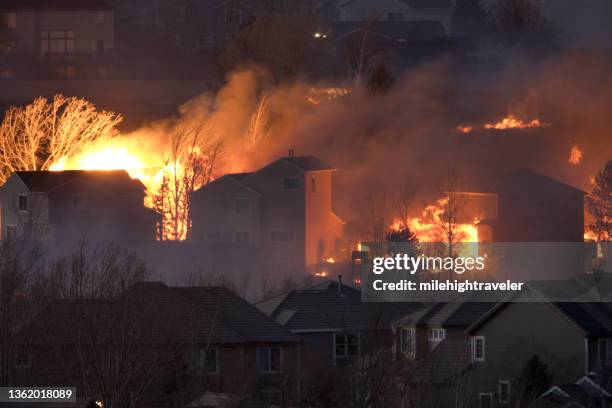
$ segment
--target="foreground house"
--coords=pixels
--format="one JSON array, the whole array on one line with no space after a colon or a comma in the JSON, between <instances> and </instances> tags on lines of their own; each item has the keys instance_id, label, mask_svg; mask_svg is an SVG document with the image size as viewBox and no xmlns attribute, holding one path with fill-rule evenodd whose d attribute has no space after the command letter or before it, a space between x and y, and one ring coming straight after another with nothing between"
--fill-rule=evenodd
<instances>
[{"instance_id":1,"label":"foreground house","mask_svg":"<svg viewBox=\"0 0 612 408\"><path fill-rule=\"evenodd\" d=\"M154 241L158 214L144 206L145 186L139 181L131 178L125 170L111 171L67 170L65 171L18 171L12 174L0 189L0 211L1 239L26 238L48 241L65 242L85 236L92 238L115 240L121 243Z\"/></svg>"},{"instance_id":2,"label":"foreground house","mask_svg":"<svg viewBox=\"0 0 612 408\"><path fill-rule=\"evenodd\" d=\"M21 348L15 370L15 383L32 386L74 384L83 396L118 404L136 404L131 406L185 406L192 401L194 407L202 394L229 395L242 401L249 400L255 406L288 404L296 400L299 390L299 338L262 313L230 290L222 287L169 287L160 282L142 282L136 284L116 298L56 300L38 314L22 331L20 338Z\"/></svg>"},{"instance_id":3,"label":"foreground house","mask_svg":"<svg viewBox=\"0 0 612 408\"><path fill-rule=\"evenodd\" d=\"M503 406L519 397L524 391L519 384L526 381L519 375L529 360L535 356L545 364L553 382L559 384L569 383L587 374L603 375L612 361L612 308L606 299L596 302L589 298L583 301L559 302L553 295L557 293L571 293L582 287L581 282L567 281L531 282L521 293L498 304L466 330L471 339L470 391L480 407Z\"/></svg>"},{"instance_id":4,"label":"foreground house","mask_svg":"<svg viewBox=\"0 0 612 408\"><path fill-rule=\"evenodd\" d=\"M258 261L260 267L277 274L293 272L302 274L335 254L337 242L341 236L343 223L334 213L332 207L332 175L334 168L312 156L295 157L291 155L277 160L252 173L227 174L206 185L192 194L191 209L193 226L191 240L201 246L216 248L214 252L221 253L219 248L227 250L225 258L239 257L249 251L244 261L247 268Z\"/></svg>"}]
</instances>

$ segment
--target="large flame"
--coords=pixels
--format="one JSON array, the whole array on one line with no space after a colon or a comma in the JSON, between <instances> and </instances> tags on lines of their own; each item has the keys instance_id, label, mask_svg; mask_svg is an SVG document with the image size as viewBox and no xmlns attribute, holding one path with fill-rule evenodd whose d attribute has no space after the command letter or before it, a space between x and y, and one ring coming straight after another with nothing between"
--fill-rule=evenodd
<instances>
[{"instance_id":1,"label":"large flame","mask_svg":"<svg viewBox=\"0 0 612 408\"><path fill-rule=\"evenodd\" d=\"M492 123L486 123L479 128L490 130L524 129L548 127L552 124L544 122L537 118L529 120L525 120L518 117L513 114L508 114L507 116L496 122ZM455 128L455 130L463 134L471 133L476 127L468 125L460 125Z\"/></svg>"},{"instance_id":2,"label":"large flame","mask_svg":"<svg viewBox=\"0 0 612 408\"><path fill-rule=\"evenodd\" d=\"M579 165L581 162L583 155L583 153L581 149L576 145L575 145L571 148L569 157L568 162L573 165Z\"/></svg>"},{"instance_id":3,"label":"large flame","mask_svg":"<svg viewBox=\"0 0 612 408\"><path fill-rule=\"evenodd\" d=\"M427 206L423 209L419 217L409 218L407 221L408 227L416 236L419 242L444 242L448 241L448 231L449 217L446 216L449 203L449 197L444 197ZM451 219L451 224L455 242L461 242L472 243L479 242L478 231L478 219L474 219L473 223L461 223L455 222ZM390 227L391 230L398 231L402 229L405 223L399 219L395 219Z\"/></svg>"}]
</instances>

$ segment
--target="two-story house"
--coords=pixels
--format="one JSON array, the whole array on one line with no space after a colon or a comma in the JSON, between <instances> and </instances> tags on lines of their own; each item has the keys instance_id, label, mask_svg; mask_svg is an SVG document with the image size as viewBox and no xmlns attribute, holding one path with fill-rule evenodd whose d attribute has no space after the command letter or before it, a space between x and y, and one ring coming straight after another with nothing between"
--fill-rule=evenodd
<instances>
[{"instance_id":1,"label":"two-story house","mask_svg":"<svg viewBox=\"0 0 612 408\"><path fill-rule=\"evenodd\" d=\"M356 370L369 370L361 363L380 351L391 360L394 344L393 321L423 306L419 303L374 303L362 302L360 291L339 281L325 281L307 289L293 290L256 304L256 307L302 339L303 379L304 390L314 390L323 378L329 378L334 372L353 365ZM392 376L391 367L387 367L388 372L383 375Z\"/></svg>"},{"instance_id":2,"label":"two-story house","mask_svg":"<svg viewBox=\"0 0 612 408\"><path fill-rule=\"evenodd\" d=\"M345 21L349 22L374 20L416 22L414 21L440 23L444 28L445 33L449 35L451 31L451 22L454 4L453 0L344 0L338 2L337 6L339 10L339 21Z\"/></svg>"},{"instance_id":3,"label":"two-story house","mask_svg":"<svg viewBox=\"0 0 612 408\"><path fill-rule=\"evenodd\" d=\"M0 3L0 52L2 64L1 75L5 78L98 78L110 75L109 55L114 49L114 11L104 0L8 0Z\"/></svg>"},{"instance_id":4,"label":"two-story house","mask_svg":"<svg viewBox=\"0 0 612 408\"><path fill-rule=\"evenodd\" d=\"M335 214L332 207L332 175L334 168L312 156L295 157L291 156L279 159L252 173L228 174L219 178L193 193L191 198L192 234L189 239L203 245L220 244L233 247L238 251L245 246L255 247L262 266L273 272L299 272L303 273L335 254L337 243L341 236L343 223Z\"/></svg>"},{"instance_id":5,"label":"two-story house","mask_svg":"<svg viewBox=\"0 0 612 408\"><path fill-rule=\"evenodd\" d=\"M120 242L140 242L153 241L156 236L156 225L159 219L158 214L144 206L145 187L140 181L132 179L125 170L107 171L68 170L64 171L18 171L12 174L0 189L0 239L29 238L47 241L66 242L86 236L97 239L115 239Z\"/></svg>"},{"instance_id":6,"label":"two-story house","mask_svg":"<svg viewBox=\"0 0 612 408\"><path fill-rule=\"evenodd\" d=\"M116 389L114 403L120 406L186 406L206 392L238 398L240 402L248 401L259 403L251 406L288 405L297 402L299 389L299 338L225 287L170 287L160 282L138 282L116 297L92 299L61 299L53 301L24 327L19 338L21 346L14 378L21 385L37 386L66 383L76 386L78 395L104 401L101 390Z\"/></svg>"},{"instance_id":7,"label":"two-story house","mask_svg":"<svg viewBox=\"0 0 612 408\"><path fill-rule=\"evenodd\" d=\"M581 288L580 282L564 281L531 282L519 293L502 301L465 330L471 340L470 390L473 405L482 407L507 406L526 392L523 388L528 381L519 377L521 371L534 355L545 364L553 383L562 384L572 383L585 375L597 375L609 370L612 360L612 309L609 302L604 300L597 302L590 301L560 302L556 296L560 293L568 293Z\"/></svg>"}]
</instances>

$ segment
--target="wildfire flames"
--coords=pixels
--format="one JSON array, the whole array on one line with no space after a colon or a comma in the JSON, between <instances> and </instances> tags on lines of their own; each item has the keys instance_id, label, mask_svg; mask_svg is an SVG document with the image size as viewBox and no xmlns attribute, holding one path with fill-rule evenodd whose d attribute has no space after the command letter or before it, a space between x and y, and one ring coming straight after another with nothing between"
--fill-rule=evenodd
<instances>
[{"instance_id":1,"label":"wildfire flames","mask_svg":"<svg viewBox=\"0 0 612 408\"><path fill-rule=\"evenodd\" d=\"M578 146L575 145L571 148L569 157L568 162L573 165L579 165L581 162L583 156L583 152L582 151Z\"/></svg>"},{"instance_id":2,"label":"wildfire flames","mask_svg":"<svg viewBox=\"0 0 612 408\"><path fill-rule=\"evenodd\" d=\"M543 122L540 119L536 118L529 120L524 120L512 114L510 114L496 123L488 123L483 125L481 129L494 130L523 129L548 127L552 124ZM458 132L466 134L472 132L475 128L472 126L464 125L460 125L455 128Z\"/></svg>"},{"instance_id":3,"label":"wildfire flames","mask_svg":"<svg viewBox=\"0 0 612 408\"><path fill-rule=\"evenodd\" d=\"M419 242L444 242L448 241L448 229L449 221L448 216L449 198L445 197L438 200L434 203L425 207L419 217L412 218L408 219L408 227L416 236ZM480 222L476 219L471 223L455 223L451 220L453 237L455 242L479 242L478 231L478 224ZM391 231L400 231L404 226L403 220L395 219L390 227Z\"/></svg>"}]
</instances>

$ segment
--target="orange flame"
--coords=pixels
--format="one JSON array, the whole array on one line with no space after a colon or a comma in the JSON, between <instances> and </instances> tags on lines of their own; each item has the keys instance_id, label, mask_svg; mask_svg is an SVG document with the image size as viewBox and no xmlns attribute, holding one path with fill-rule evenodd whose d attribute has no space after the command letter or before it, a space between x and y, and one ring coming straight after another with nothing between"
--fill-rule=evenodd
<instances>
[{"instance_id":1,"label":"orange flame","mask_svg":"<svg viewBox=\"0 0 612 408\"><path fill-rule=\"evenodd\" d=\"M568 160L569 163L576 166L580 164L583 156L583 153L581 149L576 145L575 145L570 149L570 154Z\"/></svg>"},{"instance_id":2,"label":"orange flame","mask_svg":"<svg viewBox=\"0 0 612 408\"><path fill-rule=\"evenodd\" d=\"M524 120L510 113L509 115L494 123L487 123L482 126L483 129L492 130L522 129L548 127L552 124L543 122L540 119L536 118L529 120ZM473 126L465 125L459 125L454 129L459 132L466 134L471 132L475 129Z\"/></svg>"}]
</instances>

